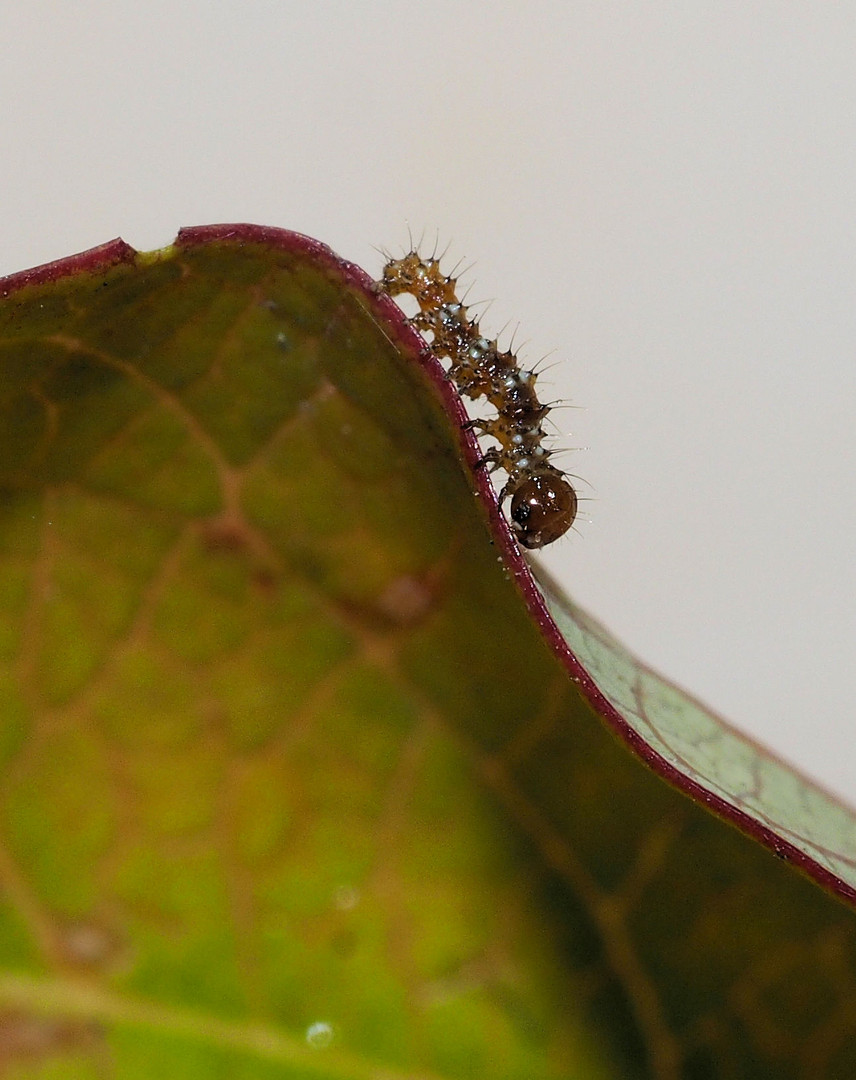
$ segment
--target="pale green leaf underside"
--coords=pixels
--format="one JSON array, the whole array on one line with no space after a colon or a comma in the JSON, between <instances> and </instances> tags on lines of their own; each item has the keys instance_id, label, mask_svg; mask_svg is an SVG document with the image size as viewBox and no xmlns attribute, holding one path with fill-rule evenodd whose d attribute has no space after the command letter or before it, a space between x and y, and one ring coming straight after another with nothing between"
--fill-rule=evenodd
<instances>
[{"instance_id":1,"label":"pale green leaf underside","mask_svg":"<svg viewBox=\"0 0 856 1080\"><path fill-rule=\"evenodd\" d=\"M735 809L756 819L846 885L856 888L856 816L852 810L726 724L684 692L634 659L606 630L584 612L546 587L544 591L548 608L572 650L612 706L643 736L650 747L675 769Z\"/></svg>"}]
</instances>

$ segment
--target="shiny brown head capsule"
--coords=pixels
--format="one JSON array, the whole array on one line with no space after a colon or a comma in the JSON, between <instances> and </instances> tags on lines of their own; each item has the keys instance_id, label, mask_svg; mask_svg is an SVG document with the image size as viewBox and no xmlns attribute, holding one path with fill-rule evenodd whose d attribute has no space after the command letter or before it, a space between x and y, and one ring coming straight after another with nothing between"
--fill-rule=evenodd
<instances>
[{"instance_id":1,"label":"shiny brown head capsule","mask_svg":"<svg viewBox=\"0 0 856 1080\"><path fill-rule=\"evenodd\" d=\"M524 546L531 549L539 548L551 543L566 533L573 524L577 513L578 502L576 492L569 482L559 473L553 470L525 477L510 491L505 492L511 499L510 510L511 528L519 542Z\"/></svg>"}]
</instances>

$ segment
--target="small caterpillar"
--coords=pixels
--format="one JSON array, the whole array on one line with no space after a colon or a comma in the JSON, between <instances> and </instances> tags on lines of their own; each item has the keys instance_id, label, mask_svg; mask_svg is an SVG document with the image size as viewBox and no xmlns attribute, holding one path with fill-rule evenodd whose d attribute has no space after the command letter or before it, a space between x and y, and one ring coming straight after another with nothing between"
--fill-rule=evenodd
<instances>
[{"instance_id":1,"label":"small caterpillar","mask_svg":"<svg viewBox=\"0 0 856 1080\"><path fill-rule=\"evenodd\" d=\"M470 421L472 427L495 439L498 445L486 451L481 463L505 470L508 479L500 494L500 502L510 498L509 516L512 530L520 544L532 550L553 542L567 532L575 520L578 505L577 494L563 472L549 462L551 452L541 445L545 435L542 425L551 407L541 404L535 391L536 373L520 369L516 354L500 351L496 341L485 338L456 293L456 278L442 274L437 257L425 260L414 250L399 259L389 259L377 287L392 297L406 292L414 297L420 310L410 323L421 332L431 334L430 350L437 356L452 361L447 373L460 392L474 400L485 396L498 412L495 419Z\"/></svg>"}]
</instances>

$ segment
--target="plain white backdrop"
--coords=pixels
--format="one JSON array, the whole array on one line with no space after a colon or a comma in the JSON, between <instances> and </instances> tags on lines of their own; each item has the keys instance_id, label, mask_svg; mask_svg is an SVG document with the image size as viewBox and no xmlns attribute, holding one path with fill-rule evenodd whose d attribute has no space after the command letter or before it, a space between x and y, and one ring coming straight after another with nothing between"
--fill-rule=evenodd
<instances>
[{"instance_id":1,"label":"plain white backdrop","mask_svg":"<svg viewBox=\"0 0 856 1080\"><path fill-rule=\"evenodd\" d=\"M0 2L0 275L76 252L118 235L144 251L169 244L179 225L248 221L306 231L376 274L382 263L372 245L402 249L409 231L450 244L450 260L474 258L472 298L495 298L483 328L515 327L527 361L554 351L541 385L546 396L585 407L555 413L563 445L588 447L561 462L585 478L589 523L548 551L544 559L572 596L650 663L809 773L856 804L854 557L856 434L856 5L795 2L610 2L402 3L176 2Z\"/></svg>"}]
</instances>

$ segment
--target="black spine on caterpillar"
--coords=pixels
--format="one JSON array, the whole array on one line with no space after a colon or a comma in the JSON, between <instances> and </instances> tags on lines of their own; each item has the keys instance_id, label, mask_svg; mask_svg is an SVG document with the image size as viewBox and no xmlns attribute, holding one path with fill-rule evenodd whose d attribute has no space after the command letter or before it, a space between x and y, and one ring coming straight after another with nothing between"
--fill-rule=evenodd
<instances>
[{"instance_id":1,"label":"black spine on caterpillar","mask_svg":"<svg viewBox=\"0 0 856 1080\"><path fill-rule=\"evenodd\" d=\"M414 296L420 311L411 321L418 330L432 334L430 347L436 356L452 361L447 373L461 393L475 400L485 396L498 412L495 419L472 421L472 426L495 440L498 445L487 451L482 460L494 469L502 468L508 477L499 499L510 499L509 515L513 532L522 545L533 550L553 542L569 530L577 514L577 494L563 473L549 462L550 452L541 445L545 436L542 423L550 409L539 401L535 391L536 373L520 369L515 354L500 351L496 342L482 336L477 320L468 318L467 309L457 297L455 278L442 274L437 258L425 260L414 250L400 259L387 261L379 286L392 297L404 293Z\"/></svg>"}]
</instances>

